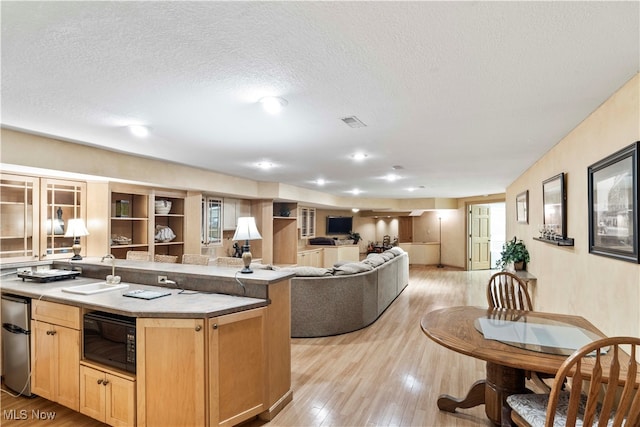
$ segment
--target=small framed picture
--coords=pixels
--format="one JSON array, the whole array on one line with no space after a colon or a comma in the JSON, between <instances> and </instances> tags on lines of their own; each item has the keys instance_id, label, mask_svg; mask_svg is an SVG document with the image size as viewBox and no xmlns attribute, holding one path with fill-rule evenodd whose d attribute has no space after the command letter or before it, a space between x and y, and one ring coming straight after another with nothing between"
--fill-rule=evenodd
<instances>
[{"instance_id":1,"label":"small framed picture","mask_svg":"<svg viewBox=\"0 0 640 427\"><path fill-rule=\"evenodd\" d=\"M595 254L635 263L639 263L638 236L638 151L640 147L639 141L590 166L588 171L589 231L589 252Z\"/></svg>"},{"instance_id":2,"label":"small framed picture","mask_svg":"<svg viewBox=\"0 0 640 427\"><path fill-rule=\"evenodd\" d=\"M528 223L528 190L524 191L516 196L516 219L518 223Z\"/></svg>"}]
</instances>

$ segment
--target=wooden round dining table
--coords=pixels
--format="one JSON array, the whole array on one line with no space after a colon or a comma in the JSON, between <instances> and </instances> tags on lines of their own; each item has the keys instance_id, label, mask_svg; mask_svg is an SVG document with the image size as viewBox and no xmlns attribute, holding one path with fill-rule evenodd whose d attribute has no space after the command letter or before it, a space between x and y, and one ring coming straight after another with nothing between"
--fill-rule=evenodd
<instances>
[{"instance_id":1,"label":"wooden round dining table","mask_svg":"<svg viewBox=\"0 0 640 427\"><path fill-rule=\"evenodd\" d=\"M526 348L492 339L486 339L479 329L477 320L481 318L578 327L594 340L606 336L583 317L576 316L528 311L494 309L466 306L438 309L423 316L420 323L423 332L435 342L456 352L486 361L486 378L475 382L465 397L460 399L444 394L440 396L437 402L439 409L453 413L458 408L470 408L484 403L486 416L496 425L510 425L510 409L505 399L512 394L526 393L525 382L525 372L530 371L554 374L572 350L562 349L537 348L533 346Z\"/></svg>"}]
</instances>

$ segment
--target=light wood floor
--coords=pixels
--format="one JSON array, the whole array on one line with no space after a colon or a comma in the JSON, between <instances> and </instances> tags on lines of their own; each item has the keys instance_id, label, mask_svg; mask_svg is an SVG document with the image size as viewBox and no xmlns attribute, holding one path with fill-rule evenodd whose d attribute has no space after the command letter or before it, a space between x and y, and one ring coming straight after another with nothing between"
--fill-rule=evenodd
<instances>
[{"instance_id":1,"label":"light wood floor","mask_svg":"<svg viewBox=\"0 0 640 427\"><path fill-rule=\"evenodd\" d=\"M460 305L486 306L485 290L491 271L468 272L430 267L411 267L409 286L374 324L360 331L333 337L292 340L292 378L293 400L269 424L257 420L246 423L243 427L328 426L354 427L367 426L490 426L482 406L452 414L439 411L436 405L437 398L442 392L461 398L475 381L484 377L484 363L441 347L426 337L420 329L419 322L423 314L441 307ZM103 426L93 420L40 398L33 400L11 398L2 392L0 422L1 426ZM55 422L36 421L7 421L3 415L6 410L25 408L57 412Z\"/></svg>"}]
</instances>

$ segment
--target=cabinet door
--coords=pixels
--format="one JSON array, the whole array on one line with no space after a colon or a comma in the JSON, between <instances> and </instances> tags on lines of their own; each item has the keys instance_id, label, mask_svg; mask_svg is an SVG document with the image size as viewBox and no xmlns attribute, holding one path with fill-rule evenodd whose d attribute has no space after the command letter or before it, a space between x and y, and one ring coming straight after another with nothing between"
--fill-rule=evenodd
<instances>
[{"instance_id":1,"label":"cabinet door","mask_svg":"<svg viewBox=\"0 0 640 427\"><path fill-rule=\"evenodd\" d=\"M307 223L307 235L306 237L310 238L314 238L316 233L315 234L316 228L316 209L314 208L308 208Z\"/></svg>"},{"instance_id":2,"label":"cabinet door","mask_svg":"<svg viewBox=\"0 0 640 427\"><path fill-rule=\"evenodd\" d=\"M135 425L135 382L110 374L106 374L106 378L105 415L106 423L112 426L118 426L127 427Z\"/></svg>"},{"instance_id":3,"label":"cabinet door","mask_svg":"<svg viewBox=\"0 0 640 427\"><path fill-rule=\"evenodd\" d=\"M137 417L139 426L206 426L205 411L206 397L205 380L205 342L204 319L182 319L138 318L136 331L137 359Z\"/></svg>"},{"instance_id":4,"label":"cabinet door","mask_svg":"<svg viewBox=\"0 0 640 427\"><path fill-rule=\"evenodd\" d=\"M79 372L80 350L80 331L60 326L54 326L56 342L56 360L55 364L56 368L57 396L56 401L59 403L72 409L78 412L79 406Z\"/></svg>"},{"instance_id":5,"label":"cabinet door","mask_svg":"<svg viewBox=\"0 0 640 427\"><path fill-rule=\"evenodd\" d=\"M67 181L42 178L40 187L41 191L40 255L41 259L69 258L72 254L73 237L65 237L66 228L69 220L76 218L83 219L87 225L86 188L86 183L77 181ZM84 252L86 250L86 237L81 237L80 242Z\"/></svg>"},{"instance_id":6,"label":"cabinet door","mask_svg":"<svg viewBox=\"0 0 640 427\"><path fill-rule=\"evenodd\" d=\"M32 347L31 370L31 386L32 392L46 399L55 401L55 340L51 333L53 326L47 323L34 320L31 323L31 343Z\"/></svg>"},{"instance_id":7,"label":"cabinet door","mask_svg":"<svg viewBox=\"0 0 640 427\"><path fill-rule=\"evenodd\" d=\"M33 320L32 325L32 344L33 348L32 369L32 391L45 398L59 403L72 409L78 411L79 407L79 369L80 347L80 334L77 330Z\"/></svg>"},{"instance_id":8,"label":"cabinet door","mask_svg":"<svg viewBox=\"0 0 640 427\"><path fill-rule=\"evenodd\" d=\"M235 230L236 226L236 205L237 199L223 198L223 230Z\"/></svg>"},{"instance_id":9,"label":"cabinet door","mask_svg":"<svg viewBox=\"0 0 640 427\"><path fill-rule=\"evenodd\" d=\"M104 372L85 366L80 366L80 403L79 412L105 423L105 395L106 391L104 386L105 374Z\"/></svg>"},{"instance_id":10,"label":"cabinet door","mask_svg":"<svg viewBox=\"0 0 640 427\"><path fill-rule=\"evenodd\" d=\"M32 177L24 177L17 175L1 174L0 179L0 229L0 258L9 259L13 262L24 261L32 261L38 258L39 246L39 185L39 179Z\"/></svg>"},{"instance_id":11,"label":"cabinet door","mask_svg":"<svg viewBox=\"0 0 640 427\"><path fill-rule=\"evenodd\" d=\"M264 411L266 399L266 369L265 324L265 309L261 308L208 319L209 347L209 370L210 426L235 425Z\"/></svg>"}]
</instances>

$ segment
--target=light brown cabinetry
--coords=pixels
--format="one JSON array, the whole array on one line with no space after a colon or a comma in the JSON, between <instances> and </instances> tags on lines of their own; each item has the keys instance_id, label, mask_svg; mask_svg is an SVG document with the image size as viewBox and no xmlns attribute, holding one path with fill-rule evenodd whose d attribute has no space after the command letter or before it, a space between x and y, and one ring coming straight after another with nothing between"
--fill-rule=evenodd
<instances>
[{"instance_id":1,"label":"light brown cabinetry","mask_svg":"<svg viewBox=\"0 0 640 427\"><path fill-rule=\"evenodd\" d=\"M273 217L273 263L284 265L297 263L297 226L296 217Z\"/></svg>"},{"instance_id":2,"label":"light brown cabinetry","mask_svg":"<svg viewBox=\"0 0 640 427\"><path fill-rule=\"evenodd\" d=\"M39 182L38 178L6 174L1 174L0 179L0 257L17 261L31 261L38 258L39 244Z\"/></svg>"},{"instance_id":3,"label":"light brown cabinetry","mask_svg":"<svg viewBox=\"0 0 640 427\"><path fill-rule=\"evenodd\" d=\"M102 367L82 362L80 369L80 412L109 425L126 427L135 425L135 377L121 373L103 369Z\"/></svg>"},{"instance_id":4,"label":"light brown cabinetry","mask_svg":"<svg viewBox=\"0 0 640 427\"><path fill-rule=\"evenodd\" d=\"M205 324L205 319L156 319L138 318L137 323L137 360L138 426L168 425L182 426L207 425L206 413L211 426L235 425L266 410L265 404L267 396L266 381L267 375L266 368L267 354L265 336L265 309L261 308L208 319Z\"/></svg>"},{"instance_id":5,"label":"light brown cabinetry","mask_svg":"<svg viewBox=\"0 0 640 427\"><path fill-rule=\"evenodd\" d=\"M154 426L163 425L176 427L183 426L206 426L206 388L205 349L206 335L204 319L182 319L138 318L136 332L137 354L137 416L138 426Z\"/></svg>"},{"instance_id":6,"label":"light brown cabinetry","mask_svg":"<svg viewBox=\"0 0 640 427\"><path fill-rule=\"evenodd\" d=\"M265 308L261 308L208 319L209 343L209 406L211 426L233 426L264 411L266 399L266 375L265 316Z\"/></svg>"},{"instance_id":7,"label":"light brown cabinetry","mask_svg":"<svg viewBox=\"0 0 640 427\"><path fill-rule=\"evenodd\" d=\"M32 351L32 392L52 401L57 402L74 410L79 411L79 371L80 349L80 313L79 308L56 303L41 301L36 301L32 307L31 337Z\"/></svg>"},{"instance_id":8,"label":"light brown cabinetry","mask_svg":"<svg viewBox=\"0 0 640 427\"><path fill-rule=\"evenodd\" d=\"M243 199L223 198L223 230L235 230L237 226L237 219L240 217L251 216L251 205L249 201Z\"/></svg>"},{"instance_id":9,"label":"light brown cabinetry","mask_svg":"<svg viewBox=\"0 0 640 427\"><path fill-rule=\"evenodd\" d=\"M307 250L298 252L297 261L298 259L297 266L319 267L323 267L323 249L316 249L312 250Z\"/></svg>"}]
</instances>

